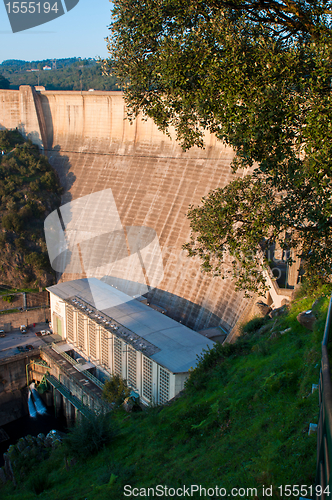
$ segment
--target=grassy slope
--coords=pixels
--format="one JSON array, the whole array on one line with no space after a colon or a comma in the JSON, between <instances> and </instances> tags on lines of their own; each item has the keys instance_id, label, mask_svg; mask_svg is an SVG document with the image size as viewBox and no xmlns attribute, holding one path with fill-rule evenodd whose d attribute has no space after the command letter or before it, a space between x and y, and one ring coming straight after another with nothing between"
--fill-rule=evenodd
<instances>
[{"instance_id":1,"label":"grassy slope","mask_svg":"<svg viewBox=\"0 0 332 500\"><path fill-rule=\"evenodd\" d=\"M276 486L288 484L310 485L314 483L316 452L316 435L308 436L309 422L318 423L318 392L311 393L312 383L318 383L320 364L320 350L329 296L324 289L315 310L319 316L314 332L308 332L295 321L298 313L311 307L316 295L294 301L289 315L267 322L266 333L256 333L251 322L247 327L248 333L232 346L218 347L203 360L191 376L191 381L184 395L169 406L150 409L146 412L128 415L121 411L114 416L120 432L112 444L96 456L77 463L66 470L62 446L51 453L50 459L38 464L31 475L23 478L17 489L8 484L1 491L1 499L19 500L36 498L35 491L41 492L37 498L52 500L91 499L95 500L124 498L123 489L124 484L147 488L161 484L176 488L182 485L199 484L208 487L242 488L257 487L260 500L263 485L274 485L274 498L279 498ZM290 326L292 331L270 338L271 330L279 332Z\"/></svg>"}]
</instances>

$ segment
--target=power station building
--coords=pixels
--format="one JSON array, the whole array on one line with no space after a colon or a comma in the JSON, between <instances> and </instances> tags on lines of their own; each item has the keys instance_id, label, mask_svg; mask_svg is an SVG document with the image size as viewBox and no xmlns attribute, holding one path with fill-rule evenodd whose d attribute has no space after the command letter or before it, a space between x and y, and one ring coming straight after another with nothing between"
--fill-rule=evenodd
<instances>
[{"instance_id":1,"label":"power station building","mask_svg":"<svg viewBox=\"0 0 332 500\"><path fill-rule=\"evenodd\" d=\"M58 334L71 346L87 358L97 369L107 375L116 374L127 380L128 385L139 394L144 403L164 404L182 390L190 368L195 367L198 355L205 349L212 348L215 343L196 332L153 309L138 300L95 278L87 278L62 283L49 287L53 331Z\"/></svg>"}]
</instances>

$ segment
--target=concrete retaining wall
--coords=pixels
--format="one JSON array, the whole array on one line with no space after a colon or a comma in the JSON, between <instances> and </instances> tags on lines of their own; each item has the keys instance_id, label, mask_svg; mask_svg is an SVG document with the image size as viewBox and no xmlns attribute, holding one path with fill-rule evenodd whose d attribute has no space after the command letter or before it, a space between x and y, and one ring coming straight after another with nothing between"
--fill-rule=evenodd
<instances>
[{"instance_id":1,"label":"concrete retaining wall","mask_svg":"<svg viewBox=\"0 0 332 500\"><path fill-rule=\"evenodd\" d=\"M4 329L5 331L9 331L18 327L23 324L28 325L26 324L40 323L44 323L47 318L50 322L50 308L46 308L29 310L15 313L8 313L0 315L0 329Z\"/></svg>"},{"instance_id":2,"label":"concrete retaining wall","mask_svg":"<svg viewBox=\"0 0 332 500\"><path fill-rule=\"evenodd\" d=\"M25 389L26 387L26 366L31 360L36 358L39 356L39 352L34 354L26 353L8 358L0 362L0 427L21 417L27 414L27 394Z\"/></svg>"}]
</instances>

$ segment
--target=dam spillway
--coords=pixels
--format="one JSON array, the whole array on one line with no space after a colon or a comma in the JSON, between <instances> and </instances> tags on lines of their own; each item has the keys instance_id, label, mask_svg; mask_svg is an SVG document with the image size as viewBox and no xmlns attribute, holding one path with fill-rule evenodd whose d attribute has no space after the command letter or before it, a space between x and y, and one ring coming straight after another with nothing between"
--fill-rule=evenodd
<instances>
[{"instance_id":1,"label":"dam spillway","mask_svg":"<svg viewBox=\"0 0 332 500\"><path fill-rule=\"evenodd\" d=\"M136 119L131 125L127 119L125 103L121 92L34 91L31 87L21 86L19 90L0 90L0 128L17 128L27 137L44 149L64 188L63 204L105 189L111 188L123 226L146 226L154 229L158 236L163 259L164 277L161 283L150 293L149 300L166 309L169 316L196 330L220 325L225 331L230 332L240 317L250 306L250 301L244 297L244 292L236 292L233 282L229 279L213 278L201 272L199 260L189 258L181 246L189 240L190 228L186 215L189 205L198 205L203 197L212 190L224 186L237 176L243 176L243 171L233 174L230 165L234 155L234 151L207 132L205 136L205 149L193 148L184 153L176 142L174 131L170 131L172 139L160 132L152 120ZM83 277L67 273L62 276L62 281Z\"/></svg>"}]
</instances>

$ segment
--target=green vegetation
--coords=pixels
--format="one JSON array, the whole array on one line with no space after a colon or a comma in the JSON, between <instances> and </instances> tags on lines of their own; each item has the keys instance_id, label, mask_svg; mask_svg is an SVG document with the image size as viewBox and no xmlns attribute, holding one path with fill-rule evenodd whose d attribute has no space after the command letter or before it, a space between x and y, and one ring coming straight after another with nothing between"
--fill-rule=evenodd
<instances>
[{"instance_id":1,"label":"green vegetation","mask_svg":"<svg viewBox=\"0 0 332 500\"><path fill-rule=\"evenodd\" d=\"M223 346L218 344L200 359L197 367L192 372L183 395L168 405L161 407L149 408L140 413L126 414L121 407L112 414L118 434L96 455L77 456L76 450L81 448L79 438L69 453L64 445L52 451L49 458L38 464L38 476L43 479L38 498L50 500L118 500L123 497L124 485L141 488L154 487L159 484L177 488L183 485L197 484L206 487L244 488L255 487L258 491L257 498L262 499L262 485L273 485L274 499L281 498L276 487L287 484L314 484L316 453L316 435L308 436L309 423L318 423L318 392L311 393L312 383L318 383L322 340L330 289L324 288L319 291L295 300L287 313L274 319L255 319L244 327L243 334L236 343ZM20 500L36 498L31 482L36 471L19 477L17 489L8 483L2 489L2 499ZM306 330L295 320L298 313L311 307L316 298L314 310L318 318L314 332Z\"/></svg>"},{"instance_id":2,"label":"green vegetation","mask_svg":"<svg viewBox=\"0 0 332 500\"><path fill-rule=\"evenodd\" d=\"M10 84L9 80L4 77L4 76L0 74L0 89L8 89L10 88Z\"/></svg>"},{"instance_id":3,"label":"green vegetation","mask_svg":"<svg viewBox=\"0 0 332 500\"><path fill-rule=\"evenodd\" d=\"M332 273L331 164L332 141L331 126L332 101L331 97L332 61L331 0L304 2L300 0L259 2L247 0L184 2L180 0L153 1L115 0L109 40L110 60L104 65L125 87L125 98L131 118L141 113L152 118L159 128L167 132L174 127L177 139L184 149L204 145L204 131L208 130L233 148L235 155L233 162L234 171L244 169L233 182L203 198L202 206L189 211L193 239L185 246L191 256L200 256L204 270L219 275L225 272L225 256L230 255L229 271L240 287L248 291L263 288L265 283L259 256L256 251L262 242L267 245L279 240L281 247L292 249L303 258L307 275L318 281L328 281Z\"/></svg>"},{"instance_id":4,"label":"green vegetation","mask_svg":"<svg viewBox=\"0 0 332 500\"><path fill-rule=\"evenodd\" d=\"M121 405L126 398L130 395L131 391L128 387L126 381L122 379L119 375L113 375L110 379L105 382L102 396L104 400L117 406Z\"/></svg>"},{"instance_id":5,"label":"green vegetation","mask_svg":"<svg viewBox=\"0 0 332 500\"><path fill-rule=\"evenodd\" d=\"M92 416L90 419L82 418L68 434L65 439L65 449L69 455L83 460L95 454L107 445L109 446L116 434L114 423L110 421L110 415L101 414Z\"/></svg>"},{"instance_id":6,"label":"green vegetation","mask_svg":"<svg viewBox=\"0 0 332 500\"><path fill-rule=\"evenodd\" d=\"M56 69L48 70L43 70L43 67L47 66L52 68L52 60L37 61L31 62L11 60L5 61L0 65L0 70L8 83L8 87L1 87L1 74L0 77L0 88L9 88L9 81L11 89L18 89L20 85L30 85L35 86L39 84L43 86L48 90L88 90L92 88L96 90L121 90L117 85L115 76L106 76L102 74L102 68L95 59L85 59L71 58L69 59L60 59L56 61ZM30 71L37 68L40 71Z\"/></svg>"},{"instance_id":7,"label":"green vegetation","mask_svg":"<svg viewBox=\"0 0 332 500\"><path fill-rule=\"evenodd\" d=\"M0 150L4 151L6 155L0 156L0 282L9 286L23 288L28 287L45 286L54 282L54 274L49 262L43 228L44 218L60 205L61 188L56 173L50 165L46 157L40 154L37 146L33 145L31 141L25 141L18 131L1 130L0 135Z\"/></svg>"}]
</instances>

